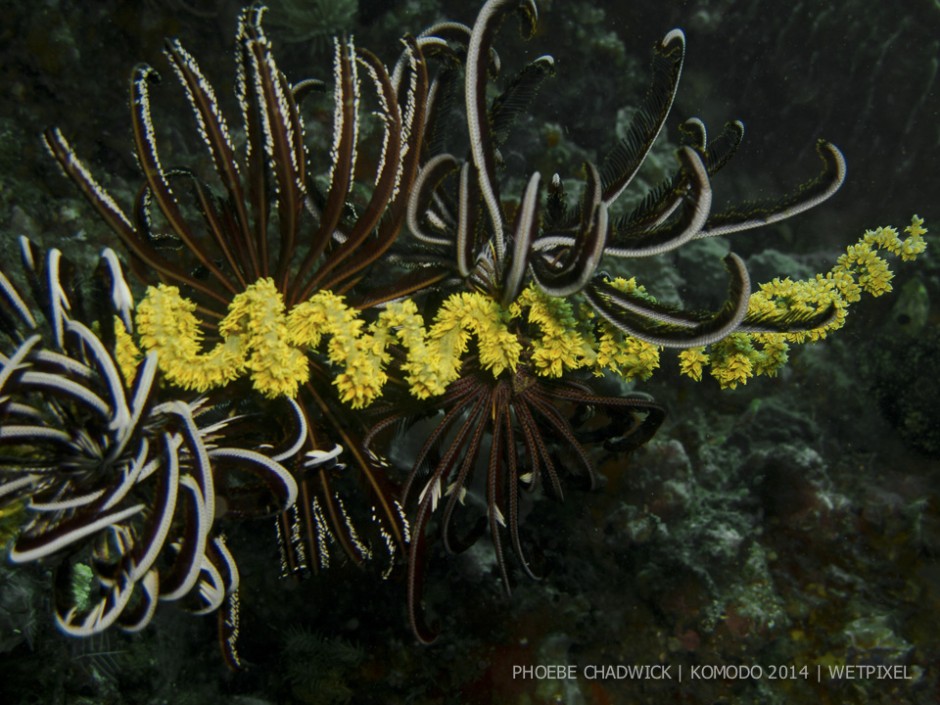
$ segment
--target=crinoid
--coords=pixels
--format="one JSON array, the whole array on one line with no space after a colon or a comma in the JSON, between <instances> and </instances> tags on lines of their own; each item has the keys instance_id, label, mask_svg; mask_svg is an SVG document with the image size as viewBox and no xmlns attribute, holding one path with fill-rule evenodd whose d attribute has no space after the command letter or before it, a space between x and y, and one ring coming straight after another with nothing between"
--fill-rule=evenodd
<instances>
[{"instance_id":1,"label":"crinoid","mask_svg":"<svg viewBox=\"0 0 940 705\"><path fill-rule=\"evenodd\" d=\"M133 124L137 155L145 177L131 219L90 175L59 130L47 131L46 141L54 157L129 250L133 269L143 281L153 284L137 310L137 342L144 351L156 351L166 380L175 385L232 399L240 378L248 378L257 398L295 397L310 433L297 468L303 502L280 523L286 572L316 569L328 563L327 547L335 539L356 562L370 554L371 548L360 540L345 505L334 490L334 476L344 467L338 456L342 449L367 486L383 542L391 552L405 543L406 530L382 470L360 451L357 421L339 401L357 403L378 380L350 362L351 374L335 376L322 356L312 355L292 338L288 316L301 301L308 305L321 292L319 312L338 302L393 242L405 218L405 205L418 164L427 89L424 57L414 40L405 40L401 71L393 79L375 55L345 39L335 40L333 74L333 131L325 168L325 187L315 178L305 143L300 103L327 85L314 79L291 85L276 64L260 22L265 8L255 5L241 13L237 37L237 84L245 141L243 149L236 146L212 88L193 57L176 41L169 41L165 53L192 106L197 125L214 167L215 184L206 183L190 170L165 168L157 145L151 110L151 87L158 75L149 65L135 68L132 83ZM378 115L379 143L371 146L377 171L364 177L372 185L364 198L357 174L366 146L359 125L368 105ZM356 350L333 346L338 356L356 357ZM390 295L402 295L412 284L407 284Z\"/></svg>"},{"instance_id":2,"label":"crinoid","mask_svg":"<svg viewBox=\"0 0 940 705\"><path fill-rule=\"evenodd\" d=\"M104 250L97 291L89 298L77 285L70 266L54 248L45 256L26 238L21 239L25 278L33 297L27 296L0 270L0 365L0 503L24 502L26 522L9 551L14 564L46 559L56 567L55 618L60 630L77 637L98 634L114 624L128 631L139 631L150 621L159 600L183 600L196 614L219 610L223 650L230 663L237 666L238 568L215 519L218 515L281 511L294 504L298 490L294 478L280 462L291 457L304 440L306 428L296 424L285 451L266 454L254 449L258 441L234 419L215 418L202 401L166 394L160 389L155 352L136 363L113 351L115 317L131 328L132 296L114 251Z\"/></svg>"},{"instance_id":3,"label":"crinoid","mask_svg":"<svg viewBox=\"0 0 940 705\"><path fill-rule=\"evenodd\" d=\"M594 488L596 477L594 453L601 449L608 454L631 451L649 440L662 422L665 410L641 394L606 395L595 392L587 382L542 378L524 362L495 376L472 358L464 361L460 376L432 405L443 412L418 452L404 487L403 500L410 510L412 532L407 590L409 618L416 637L425 642L433 641L434 633L425 623L420 602L422 575L428 547L428 528L433 513L443 506L438 525L447 552L463 551L475 542L487 528L492 539L497 563L506 591L511 591L502 534L506 533L523 570L531 577L536 577L528 565L519 532L521 492L528 494L547 485L556 498L563 499L562 476L582 475L586 487ZM487 515L463 537L454 531L454 514L471 487L482 488ZM419 417L387 409L383 420L372 430L375 436L388 427L413 424ZM486 476L475 482L474 477L481 467Z\"/></svg>"},{"instance_id":4,"label":"crinoid","mask_svg":"<svg viewBox=\"0 0 940 705\"><path fill-rule=\"evenodd\" d=\"M583 194L578 204L569 205L560 176L553 176L543 205L541 174L523 175L524 188L512 206L503 199L510 177L499 154L518 116L529 108L541 84L554 73L554 60L543 55L521 70L494 101L487 100L488 79L500 68L493 41L505 15L519 13L525 34L533 35L538 17L535 0L489 0L472 28L446 22L421 33L417 44L446 58L431 84L423 161L407 206L411 240L399 239L394 253L401 264L435 276L434 289L444 300L435 313L426 348L412 345L402 355L401 376L416 397L433 397L425 376L447 386L433 404L444 412L418 453L405 484L404 497L413 520L408 592L411 623L421 641L433 636L422 620L419 602L421 564L433 512L446 496L439 522L446 549L457 547L451 528L453 515L479 463L486 467L487 522L504 584L509 585L501 534L504 526L524 569L528 571L519 538L519 492L547 479L555 496L561 496L559 455L569 454L580 471L593 478L592 460L577 429L578 411L567 417L561 408L590 409L607 418L608 448L629 450L649 440L663 419L663 409L642 395L607 396L594 392L578 370L613 371L628 379L647 377L658 364L658 348L704 346L737 331L770 332L809 330L831 322L835 311L825 303L783 316L749 311L750 281L742 260L732 253L726 260L732 279L727 304L717 312L690 312L659 305L637 283L598 273L601 258L647 257L669 252L694 239L744 230L794 215L824 200L838 189L844 175L844 160L836 147L820 142L826 172L788 197L713 213L710 177L730 159L744 134L741 122L730 123L718 139L708 144L702 122L690 119L682 128L687 142L677 150L678 171L624 216L613 216L615 202L631 182L665 124L675 96L685 54L685 36L673 29L653 49L653 80L627 134L600 168L585 162ZM449 116L460 92L460 62L464 65L462 89L469 154L465 160L446 151ZM368 440L412 417L404 410L387 407ZM429 364L437 364L438 373L422 376ZM471 332L476 339L476 350L467 352ZM601 316L593 321L588 306Z\"/></svg>"}]
</instances>

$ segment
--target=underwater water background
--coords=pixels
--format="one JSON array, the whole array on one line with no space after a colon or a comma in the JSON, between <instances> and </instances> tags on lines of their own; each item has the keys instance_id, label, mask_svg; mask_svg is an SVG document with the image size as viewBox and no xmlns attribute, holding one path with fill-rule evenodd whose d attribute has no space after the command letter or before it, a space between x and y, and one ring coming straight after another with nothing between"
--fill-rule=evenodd
<instances>
[{"instance_id":1,"label":"underwater water background","mask_svg":"<svg viewBox=\"0 0 940 705\"><path fill-rule=\"evenodd\" d=\"M567 491L565 503L541 501L524 526L545 578L534 583L515 570L513 596L503 596L488 543L460 556L432 560L424 592L442 635L430 648L416 645L406 623L401 570L384 582L377 573L341 565L301 583L279 580L273 523L261 521L232 529L230 539L242 572L241 674L227 672L215 644L215 618L195 618L166 606L144 633L75 641L58 634L51 619L48 571L41 567L4 565L0 574L0 701L7 703L790 703L933 703L940 700L940 430L940 260L932 233L926 254L913 263L896 264L893 295L856 304L845 328L823 343L797 349L780 377L755 379L736 391L679 377L673 357L651 381L637 386L668 407L669 418L652 443L629 457L601 468L607 485L594 492ZM933 234L938 229L940 6L935 0L800 2L710 0L610 2L542 1L537 36L523 43L512 19L501 29L500 57L511 68L550 52L558 67L503 156L514 171L574 174L586 156L597 159L616 142L648 83L650 46L674 26L684 28L689 47L674 110L642 181L654 184L671 162L679 121L697 115L717 134L725 120L742 119L748 129L739 155L715 180L717 203L782 193L816 173L815 140L823 136L843 149L850 170L843 189L817 210L732 240L757 281L822 271L867 228L907 225L916 212ZM21 234L89 262L112 237L45 153L40 131L54 124L73 135L88 163L120 193L133 193L138 176L131 147L127 86L132 66L145 60L167 76L154 92L156 126L175 153L193 152L192 119L161 54L164 37L178 36L215 84L224 108L233 110L232 37L240 4L231 0L66 1L6 2L0 36L0 237L7 253ZM477 2L295 0L271 3L265 24L280 65L291 80L331 77L330 35L346 31L389 64L399 53L398 37L445 18L473 23ZM711 305L725 295L724 244L707 243L636 270L655 294ZM589 678L591 666L669 665L669 677ZM514 678L513 666L574 665L578 678ZM693 666L754 666L744 677L689 677ZM830 675L845 664L888 667L859 679Z\"/></svg>"}]
</instances>

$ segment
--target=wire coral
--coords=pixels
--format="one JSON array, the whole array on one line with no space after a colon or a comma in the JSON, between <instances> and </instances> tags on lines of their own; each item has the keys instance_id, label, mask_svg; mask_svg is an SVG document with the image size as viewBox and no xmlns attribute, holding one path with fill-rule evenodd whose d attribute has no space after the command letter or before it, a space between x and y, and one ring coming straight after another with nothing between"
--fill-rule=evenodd
<instances>
[{"instance_id":1,"label":"wire coral","mask_svg":"<svg viewBox=\"0 0 940 705\"><path fill-rule=\"evenodd\" d=\"M904 231L908 236L902 239L894 227L885 227L867 231L856 244L849 246L830 271L809 280L776 279L762 285L749 299L749 314L765 319L783 320L816 316L821 312L830 311L827 324L808 330L774 333L736 333L707 347L684 349L679 355L682 373L699 381L706 366L722 388L735 388L752 377L762 375L775 376L788 359L789 344L821 340L844 325L850 305L861 300L862 292L876 297L891 291L892 273L888 261L881 252L899 257L903 261L911 261L926 250L924 220L915 215Z\"/></svg>"},{"instance_id":2,"label":"wire coral","mask_svg":"<svg viewBox=\"0 0 940 705\"><path fill-rule=\"evenodd\" d=\"M328 291L320 292L286 312L282 297L270 278L258 281L232 299L227 316L217 326L222 340L205 352L195 303L182 297L178 288L161 284L148 289L135 314L139 343L121 327L118 341L130 360L138 359L143 350L158 353L167 380L182 388L201 392L222 387L247 374L256 390L268 397L296 397L301 386L309 380L308 359L302 351L316 352L327 338L325 356L339 371L332 380L341 400L354 409L368 406L379 397L388 378L384 370L391 358L387 347L397 342L408 357L402 368L413 395L420 399L442 395L448 384L458 378L461 359L468 355L470 340L475 340L481 366L497 377L505 370L515 370L525 347L539 376L561 377L564 371L590 367L613 370L628 379L646 379L658 365L657 347L624 335L605 322L600 322L599 343L590 328L579 322L571 305L562 298L552 297L536 287L528 287L507 310L480 292L463 292L449 296L438 309L429 328L411 300L390 302L368 326L358 310L345 302L344 298ZM521 317L540 328L541 333L522 340L508 328L510 321Z\"/></svg>"}]
</instances>

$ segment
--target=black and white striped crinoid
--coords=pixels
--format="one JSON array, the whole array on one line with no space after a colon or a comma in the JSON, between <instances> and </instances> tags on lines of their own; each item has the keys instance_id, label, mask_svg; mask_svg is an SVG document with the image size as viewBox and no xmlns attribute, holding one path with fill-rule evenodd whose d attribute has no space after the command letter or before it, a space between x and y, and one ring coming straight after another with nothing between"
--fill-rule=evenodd
<instances>
[{"instance_id":1,"label":"black and white striped crinoid","mask_svg":"<svg viewBox=\"0 0 940 705\"><path fill-rule=\"evenodd\" d=\"M160 384L155 353L136 360L115 347L115 325L132 326L132 295L114 251L104 250L91 293L82 290L73 268L56 248L44 253L26 238L20 238L23 265L19 284L11 271L0 274L0 506L21 508L23 526L8 550L14 564L45 560L55 571L54 613L57 626L68 635L89 636L115 626L134 632L149 624L159 600L178 601L197 614L219 610L223 651L233 667L239 662L236 650L239 572L215 518L279 511L292 505L298 493L295 479L280 463L298 452L307 433L300 414L283 451L268 450L246 431L238 418L226 416L197 398L172 398Z\"/></svg>"}]
</instances>

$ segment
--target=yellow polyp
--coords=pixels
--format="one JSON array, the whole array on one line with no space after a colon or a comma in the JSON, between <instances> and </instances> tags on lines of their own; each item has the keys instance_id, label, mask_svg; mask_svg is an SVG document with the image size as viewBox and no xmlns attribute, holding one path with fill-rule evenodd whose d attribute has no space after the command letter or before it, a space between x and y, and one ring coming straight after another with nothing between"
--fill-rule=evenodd
<instances>
[{"instance_id":1,"label":"yellow polyp","mask_svg":"<svg viewBox=\"0 0 940 705\"><path fill-rule=\"evenodd\" d=\"M379 396L388 377L381 369L387 358L387 354L376 355L368 336L357 340L334 336L328 346L328 358L335 364L345 367L346 371L336 376L334 383L340 393L341 400L347 403L353 408L361 408L370 404Z\"/></svg>"},{"instance_id":2,"label":"yellow polyp","mask_svg":"<svg viewBox=\"0 0 940 705\"><path fill-rule=\"evenodd\" d=\"M478 292L464 292L450 296L438 312L430 331L429 338L440 346L441 355L448 359L458 360L467 349L471 333L477 338L480 366L497 376L507 369L515 371L520 358L522 346L516 335L510 332L507 325L509 316L493 299Z\"/></svg>"},{"instance_id":3,"label":"yellow polyp","mask_svg":"<svg viewBox=\"0 0 940 705\"><path fill-rule=\"evenodd\" d=\"M148 288L142 301L138 304L135 315L141 347L148 350L166 350L170 357L177 356L185 358L191 357L197 352L202 336L194 312L197 307L194 303L182 297L177 287L160 284Z\"/></svg>"},{"instance_id":4,"label":"yellow polyp","mask_svg":"<svg viewBox=\"0 0 940 705\"><path fill-rule=\"evenodd\" d=\"M608 369L629 381L634 379L647 380L660 365L660 354L657 346L624 333L606 321L601 320L598 324L597 358L596 363L599 370ZM647 296L645 289L636 283L635 279L614 278L606 283L623 292Z\"/></svg>"},{"instance_id":5,"label":"yellow polyp","mask_svg":"<svg viewBox=\"0 0 940 705\"><path fill-rule=\"evenodd\" d=\"M890 270L886 261L873 249L872 244L875 240L869 242L864 239L849 247L846 253L839 258L835 271L842 271L852 275L860 289L874 296L879 296L892 290L891 281L893 274Z\"/></svg>"},{"instance_id":6,"label":"yellow polyp","mask_svg":"<svg viewBox=\"0 0 940 705\"><path fill-rule=\"evenodd\" d=\"M138 365L142 357L142 353L127 330L120 317L115 316L114 321L115 336L116 340L114 357L126 382L129 386L135 378Z\"/></svg>"},{"instance_id":7,"label":"yellow polyp","mask_svg":"<svg viewBox=\"0 0 940 705\"><path fill-rule=\"evenodd\" d=\"M904 230L908 235L901 243L900 250L894 253L899 255L903 261L912 261L926 250L926 243L923 237L927 233L927 229L923 227L924 220L915 214L910 225L906 226Z\"/></svg>"},{"instance_id":8,"label":"yellow polyp","mask_svg":"<svg viewBox=\"0 0 940 705\"><path fill-rule=\"evenodd\" d=\"M789 361L789 346L781 334L754 335L755 342L760 346L757 357L754 361L756 375L776 376L777 372Z\"/></svg>"},{"instance_id":9,"label":"yellow polyp","mask_svg":"<svg viewBox=\"0 0 940 705\"><path fill-rule=\"evenodd\" d=\"M288 328L284 300L271 278L265 278L257 281L231 301L228 315L220 322L219 331L226 343L237 339L242 343L236 347L243 349L248 356L243 365L248 370L253 386L265 396L271 398L281 396L296 397L300 385L308 382L309 374L308 362L305 353L289 344Z\"/></svg>"},{"instance_id":10,"label":"yellow polyp","mask_svg":"<svg viewBox=\"0 0 940 705\"><path fill-rule=\"evenodd\" d=\"M176 287L161 285L149 288L137 308L136 319L141 348L158 353L158 365L170 383L188 389L202 392L225 385L248 372L256 389L267 397L295 396L299 385L306 382L309 374L307 362L304 353L287 345L287 331L283 299L269 278L253 284L232 300L228 314L218 327L223 339L209 351L202 351L202 334L195 313L195 304L183 298Z\"/></svg>"},{"instance_id":11,"label":"yellow polyp","mask_svg":"<svg viewBox=\"0 0 940 705\"><path fill-rule=\"evenodd\" d=\"M140 348L157 352L159 368L170 383L186 389L202 392L222 386L240 376L245 368L247 347L244 339L236 336L225 339L208 352L201 352L202 334L194 312L196 308L194 303L182 297L177 287L161 284L148 288L144 297L138 305L135 315Z\"/></svg>"},{"instance_id":12,"label":"yellow polyp","mask_svg":"<svg viewBox=\"0 0 940 705\"><path fill-rule=\"evenodd\" d=\"M744 384L753 374L753 359L755 351L747 334L732 334L721 340L711 346L711 365L710 374L717 380L722 388L734 389L740 384Z\"/></svg>"},{"instance_id":13,"label":"yellow polyp","mask_svg":"<svg viewBox=\"0 0 940 705\"><path fill-rule=\"evenodd\" d=\"M250 371L253 386L265 396L271 398L282 396L296 397L300 386L309 380L309 365L306 355L298 349L289 347L284 341L280 340L258 346L254 346L246 366Z\"/></svg>"},{"instance_id":14,"label":"yellow polyp","mask_svg":"<svg viewBox=\"0 0 940 705\"><path fill-rule=\"evenodd\" d=\"M683 350L678 354L680 368L680 372L696 381L701 381L704 366L709 363L709 357L705 352L703 347L696 347Z\"/></svg>"},{"instance_id":15,"label":"yellow polyp","mask_svg":"<svg viewBox=\"0 0 940 705\"><path fill-rule=\"evenodd\" d=\"M660 364L659 348L651 343L624 334L606 321L601 321L598 339L597 366L601 369L609 369L626 380L638 379L643 380L649 379Z\"/></svg>"},{"instance_id":16,"label":"yellow polyp","mask_svg":"<svg viewBox=\"0 0 940 705\"><path fill-rule=\"evenodd\" d=\"M288 315L288 340L293 345L314 348L318 347L323 335L348 336L354 338L360 336L363 323L358 317L358 311L346 304L344 298L329 291L319 291L306 301L295 306Z\"/></svg>"},{"instance_id":17,"label":"yellow polyp","mask_svg":"<svg viewBox=\"0 0 940 705\"><path fill-rule=\"evenodd\" d=\"M420 399L425 399L443 394L447 385L459 376L459 361L455 359L445 359L438 344L431 342L425 329L423 317L418 313L416 304L409 300L389 303L386 308L379 317L378 326L394 331L396 336L407 351L407 358L402 368L413 395Z\"/></svg>"},{"instance_id":18,"label":"yellow polyp","mask_svg":"<svg viewBox=\"0 0 940 705\"><path fill-rule=\"evenodd\" d=\"M815 281L820 290L827 286L831 286L836 299L840 300L845 304L855 303L861 300L861 295L863 291L853 275L847 269L840 269L829 272L825 275L817 274Z\"/></svg>"},{"instance_id":19,"label":"yellow polyp","mask_svg":"<svg viewBox=\"0 0 940 705\"><path fill-rule=\"evenodd\" d=\"M363 322L359 317L359 312L346 304L344 298L328 291L321 291L313 295L309 300L294 307L287 319L286 339L293 345L314 348L319 346L324 336L331 336L327 348L327 356L330 362L344 369L333 381L339 393L340 399L354 408L362 408L373 402L380 394L388 377L382 369L390 357L386 351L387 335L385 331L373 329L371 333L363 333Z\"/></svg>"},{"instance_id":20,"label":"yellow polyp","mask_svg":"<svg viewBox=\"0 0 940 705\"><path fill-rule=\"evenodd\" d=\"M125 378L132 380L143 351L157 351L160 370L171 384L203 392L248 374L255 389L267 397L295 396L309 377L308 353L321 351L337 370L333 383L341 400L355 409L369 405L381 394L387 379L390 345L399 345L406 354L400 368L413 396L422 400L439 396L460 376L461 361L475 339L480 367L496 377L525 363L539 376L558 378L570 371L587 368L600 375L609 370L628 380L649 378L660 365L660 347L626 334L582 307L577 310L568 299L552 297L531 285L507 309L482 292L463 292L449 296L439 307L429 328L412 300L389 302L370 325L339 295L323 290L288 311L272 279L262 278L234 297L218 329L222 340L209 351L202 351L203 338L194 303L183 298L176 287L161 285L150 287L136 309L137 343L118 320L115 325L117 341L115 354ZM820 340L844 325L849 306L865 292L877 296L891 291L892 274L884 252L909 261L925 250L923 219L914 216L903 240L892 227L870 231L848 248L830 271L807 280L774 279L761 285L749 296L749 318L786 327L788 322L813 320L826 311L833 313L825 325L811 330L777 333L736 333L704 348L693 348L679 353L680 373L700 381L706 368L722 387L734 388L756 375L774 376L788 360L789 344ZM607 283L625 293L649 296L634 280L617 278Z\"/></svg>"},{"instance_id":21,"label":"yellow polyp","mask_svg":"<svg viewBox=\"0 0 940 705\"><path fill-rule=\"evenodd\" d=\"M527 322L538 327L542 335L533 337L531 345L530 361L538 375L560 378L566 370L573 370L594 365L597 356L593 348L593 336L582 332L570 302L563 298L552 297L533 286L529 286L519 296L509 309L513 318L520 318L527 308Z\"/></svg>"}]
</instances>

